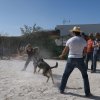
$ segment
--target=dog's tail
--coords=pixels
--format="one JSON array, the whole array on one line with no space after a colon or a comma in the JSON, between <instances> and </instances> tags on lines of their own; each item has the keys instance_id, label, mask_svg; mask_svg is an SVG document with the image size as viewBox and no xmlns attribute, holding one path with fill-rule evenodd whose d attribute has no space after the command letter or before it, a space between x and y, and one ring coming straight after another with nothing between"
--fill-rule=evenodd
<instances>
[{"instance_id":1,"label":"dog's tail","mask_svg":"<svg viewBox=\"0 0 100 100\"><path fill-rule=\"evenodd\" d=\"M56 65L52 67L50 67L51 69L59 67L58 66L58 62L56 62Z\"/></svg>"}]
</instances>

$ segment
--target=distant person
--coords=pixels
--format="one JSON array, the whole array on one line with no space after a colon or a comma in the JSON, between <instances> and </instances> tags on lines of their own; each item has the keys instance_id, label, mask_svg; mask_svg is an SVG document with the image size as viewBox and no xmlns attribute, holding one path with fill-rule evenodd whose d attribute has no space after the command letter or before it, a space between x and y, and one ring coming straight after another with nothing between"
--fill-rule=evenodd
<instances>
[{"instance_id":1,"label":"distant person","mask_svg":"<svg viewBox=\"0 0 100 100\"><path fill-rule=\"evenodd\" d=\"M25 48L25 52L27 53L28 57L25 64L23 69L21 70L24 71L25 71L27 67L31 60L33 60L33 56L34 52L31 44L28 44Z\"/></svg>"},{"instance_id":2,"label":"distant person","mask_svg":"<svg viewBox=\"0 0 100 100\"><path fill-rule=\"evenodd\" d=\"M87 68L84 62L83 55L83 51L85 46L86 48L86 41L81 37L80 32L80 27L76 27L76 26L70 31L73 32L73 37L69 39L66 43L66 45L63 51L62 50L62 54L59 56L62 60L63 58L66 54L67 53L69 52L67 62L64 73L63 74L60 87L59 90L60 88L60 93L62 93L63 95L67 82L69 77L71 73L74 69L76 67L79 69L82 75L84 83L84 88L85 94L87 97L91 96L90 89L89 81L88 79Z\"/></svg>"},{"instance_id":3,"label":"distant person","mask_svg":"<svg viewBox=\"0 0 100 100\"><path fill-rule=\"evenodd\" d=\"M97 62L98 58L100 58L100 33L96 33L95 36L94 44L93 45L94 49L93 54L93 72L92 70L93 73L96 72Z\"/></svg>"},{"instance_id":4,"label":"distant person","mask_svg":"<svg viewBox=\"0 0 100 100\"><path fill-rule=\"evenodd\" d=\"M86 57L85 61L86 59L86 65L88 70L88 63L90 59L91 61L91 72L93 69L93 46L94 38L93 33L90 33L89 36L89 38L87 42L87 50Z\"/></svg>"},{"instance_id":5,"label":"distant person","mask_svg":"<svg viewBox=\"0 0 100 100\"><path fill-rule=\"evenodd\" d=\"M82 32L81 34L81 38L82 36L87 42L89 38L87 34L86 36L86 33Z\"/></svg>"},{"instance_id":6,"label":"distant person","mask_svg":"<svg viewBox=\"0 0 100 100\"><path fill-rule=\"evenodd\" d=\"M86 33L82 32L81 35L82 38L86 40L86 42L87 42L89 38L87 34L86 36ZM85 60L86 59L86 55L83 55L83 59ZM87 49L87 47L85 47L84 50L85 52Z\"/></svg>"}]
</instances>

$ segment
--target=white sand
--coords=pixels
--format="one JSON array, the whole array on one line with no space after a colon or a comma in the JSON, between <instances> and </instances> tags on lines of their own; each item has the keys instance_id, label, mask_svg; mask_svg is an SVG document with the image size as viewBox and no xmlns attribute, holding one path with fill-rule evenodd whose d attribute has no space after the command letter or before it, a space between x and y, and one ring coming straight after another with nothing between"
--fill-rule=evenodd
<instances>
[{"instance_id":1,"label":"white sand","mask_svg":"<svg viewBox=\"0 0 100 100\"><path fill-rule=\"evenodd\" d=\"M21 71L25 63L25 61L23 60L0 60L0 100L100 100L100 69L99 62L97 68L98 72L96 73L90 73L90 71L88 71L89 79L90 83L91 91L94 96L90 98L88 98L84 97L83 80L81 75L78 69L75 69L72 73L68 81L67 87L65 90L66 94L60 94L58 90L61 80L63 72L65 67L66 61L58 61L58 68L54 69L53 70L53 75L55 83L56 84L52 84L51 78L47 84L46 81L46 76L45 78L42 74L41 76L42 71L38 73L34 74L33 73L33 67L32 62L29 64L26 71ZM48 64L54 66L56 62L58 60L45 60ZM90 69L90 66L89 67Z\"/></svg>"}]
</instances>

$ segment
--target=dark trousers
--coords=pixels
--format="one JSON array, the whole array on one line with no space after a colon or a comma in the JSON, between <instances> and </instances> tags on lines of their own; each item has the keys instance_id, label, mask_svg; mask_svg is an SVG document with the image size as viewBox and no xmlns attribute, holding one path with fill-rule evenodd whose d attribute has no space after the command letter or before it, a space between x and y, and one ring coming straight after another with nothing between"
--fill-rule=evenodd
<instances>
[{"instance_id":1,"label":"dark trousers","mask_svg":"<svg viewBox=\"0 0 100 100\"><path fill-rule=\"evenodd\" d=\"M88 95L90 92L90 87L88 77L86 65L85 66L84 59L82 58L68 58L64 73L63 74L60 87L60 91L64 92L62 91L64 91L69 77L74 68L77 67L80 71L82 75L84 83L84 90L86 95Z\"/></svg>"},{"instance_id":2,"label":"dark trousers","mask_svg":"<svg viewBox=\"0 0 100 100\"><path fill-rule=\"evenodd\" d=\"M100 51L95 50L93 53L93 70L95 73L97 65L97 61L98 59L96 58L100 58Z\"/></svg>"},{"instance_id":3,"label":"dark trousers","mask_svg":"<svg viewBox=\"0 0 100 100\"><path fill-rule=\"evenodd\" d=\"M32 59L32 55L31 57L28 57L24 66L24 69L22 70L26 70L26 69L28 65Z\"/></svg>"},{"instance_id":4,"label":"dark trousers","mask_svg":"<svg viewBox=\"0 0 100 100\"><path fill-rule=\"evenodd\" d=\"M91 70L93 70L93 52L90 52L86 54L86 59L85 59L87 68L88 70L88 63L90 59L91 61Z\"/></svg>"}]
</instances>

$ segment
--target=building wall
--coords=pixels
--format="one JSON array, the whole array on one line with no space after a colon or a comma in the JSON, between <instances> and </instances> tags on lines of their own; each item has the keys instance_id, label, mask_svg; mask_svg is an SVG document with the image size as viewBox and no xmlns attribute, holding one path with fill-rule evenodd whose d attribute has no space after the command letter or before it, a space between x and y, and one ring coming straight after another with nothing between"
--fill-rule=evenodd
<instances>
[{"instance_id":1,"label":"building wall","mask_svg":"<svg viewBox=\"0 0 100 100\"><path fill-rule=\"evenodd\" d=\"M87 34L92 32L93 33L100 32L100 24L79 24L75 25L58 25L55 27L55 29L60 30L60 34L61 36L70 34L70 31L69 30L73 29L74 26L77 26L81 28L79 29L83 30L81 31Z\"/></svg>"}]
</instances>

